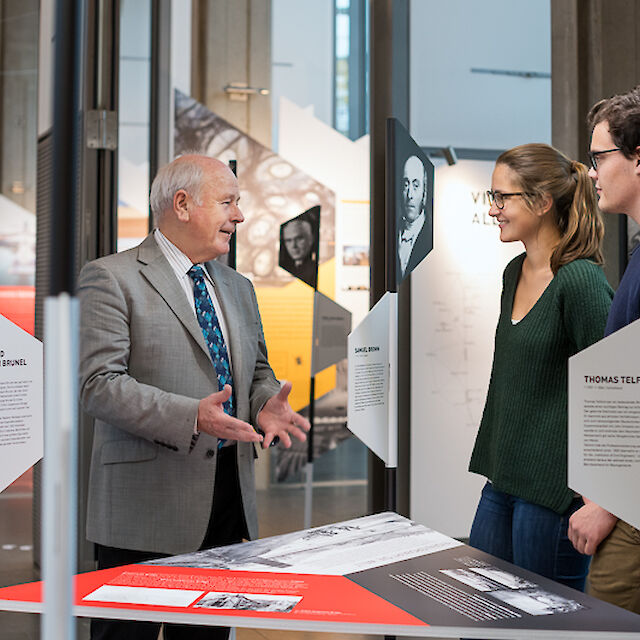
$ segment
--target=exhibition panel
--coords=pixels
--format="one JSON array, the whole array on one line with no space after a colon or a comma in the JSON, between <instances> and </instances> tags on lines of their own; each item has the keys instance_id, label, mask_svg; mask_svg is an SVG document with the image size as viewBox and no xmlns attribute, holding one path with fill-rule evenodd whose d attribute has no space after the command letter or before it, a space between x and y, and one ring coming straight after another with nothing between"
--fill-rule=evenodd
<instances>
[{"instance_id":1,"label":"exhibition panel","mask_svg":"<svg viewBox=\"0 0 640 640\"><path fill-rule=\"evenodd\" d=\"M41 342L12 322L0 315L0 492L41 459L43 451L43 347Z\"/></svg>"},{"instance_id":2,"label":"exhibition panel","mask_svg":"<svg viewBox=\"0 0 640 640\"><path fill-rule=\"evenodd\" d=\"M397 375L397 357L393 338L397 338L396 320L397 316L397 294L387 292L349 336L348 343L349 391L348 402L348 427L374 453L389 467L397 467L397 424L395 428L394 403Z\"/></svg>"},{"instance_id":3,"label":"exhibition panel","mask_svg":"<svg viewBox=\"0 0 640 640\"><path fill-rule=\"evenodd\" d=\"M635 527L640 527L640 505L637 499L637 482L640 472L640 401L638 394L640 379L635 356L640 339L640 321L636 321L572 357L569 362L569 486L621 519Z\"/></svg>"}]
</instances>

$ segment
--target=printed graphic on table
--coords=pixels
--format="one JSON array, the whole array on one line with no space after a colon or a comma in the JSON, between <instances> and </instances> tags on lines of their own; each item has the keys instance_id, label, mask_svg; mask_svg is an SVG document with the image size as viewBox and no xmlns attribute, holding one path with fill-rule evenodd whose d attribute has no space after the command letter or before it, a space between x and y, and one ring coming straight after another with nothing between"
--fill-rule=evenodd
<instances>
[{"instance_id":1,"label":"printed graphic on table","mask_svg":"<svg viewBox=\"0 0 640 640\"><path fill-rule=\"evenodd\" d=\"M635 527L640 527L640 502L637 498L637 486L640 475L640 368L637 349L640 339L640 321L636 321L572 357L569 362L569 483L570 487Z\"/></svg>"},{"instance_id":2,"label":"printed graphic on table","mask_svg":"<svg viewBox=\"0 0 640 640\"><path fill-rule=\"evenodd\" d=\"M465 545L350 575L350 579L387 601L397 603L402 609L426 622L432 627L467 627L491 630L499 629L549 631L549 638L563 637L559 632L573 630L621 632L626 631L640 631L640 617L498 559ZM528 637L524 634L506 637Z\"/></svg>"},{"instance_id":3,"label":"printed graphic on table","mask_svg":"<svg viewBox=\"0 0 640 640\"><path fill-rule=\"evenodd\" d=\"M158 619L158 611L167 614L161 619L199 624L225 624L261 626L256 618L271 619L270 627L356 632L364 627L370 633L406 632L411 635L455 635L460 629L521 631L533 629L549 637L558 637L558 631L640 632L640 617L501 561L391 512L374 515L242 544L76 576L76 615L116 617L134 609L139 619ZM0 589L1 609L34 611L32 603L40 600L40 582Z\"/></svg>"}]
</instances>

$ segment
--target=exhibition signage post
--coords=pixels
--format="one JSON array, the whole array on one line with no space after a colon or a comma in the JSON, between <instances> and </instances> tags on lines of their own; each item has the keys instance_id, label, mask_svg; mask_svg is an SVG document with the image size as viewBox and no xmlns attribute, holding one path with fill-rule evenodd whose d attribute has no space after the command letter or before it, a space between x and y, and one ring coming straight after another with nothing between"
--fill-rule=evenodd
<instances>
[{"instance_id":1,"label":"exhibition signage post","mask_svg":"<svg viewBox=\"0 0 640 640\"><path fill-rule=\"evenodd\" d=\"M328 367L337 363L347 357L347 337L351 328L351 313L328 297L324 295L316 289L314 293L311 367L310 422L316 418L311 410L314 406L315 400L315 376ZM307 474L305 490L304 528L311 527L313 472L313 444L312 433L310 433L307 462Z\"/></svg>"},{"instance_id":2,"label":"exhibition signage post","mask_svg":"<svg viewBox=\"0 0 640 640\"><path fill-rule=\"evenodd\" d=\"M410 351L410 336L403 341L405 351L401 351L399 328L410 325L410 319L400 315L398 292L402 283L423 260L433 248L433 204L434 168L427 156L398 119L389 117L386 122L385 203L386 233L386 273L387 291L396 293L394 300L394 313L390 322L390 364L394 372L390 387L390 412L394 416L389 428L394 430L397 445L400 401L408 403L410 399L409 393L402 393L397 386L399 371L410 366L410 358L406 352ZM397 502L397 461L396 465L387 469L387 508L395 511Z\"/></svg>"},{"instance_id":3,"label":"exhibition signage post","mask_svg":"<svg viewBox=\"0 0 640 640\"><path fill-rule=\"evenodd\" d=\"M42 633L47 640L69 640L75 636L75 627L72 616L72 580L75 573L76 542L77 494L77 347L78 303L67 294L63 293L56 297L48 297L45 302L45 327L44 332L45 354L45 456L43 466L43 515L42 548L45 605Z\"/></svg>"},{"instance_id":4,"label":"exhibition signage post","mask_svg":"<svg viewBox=\"0 0 640 640\"><path fill-rule=\"evenodd\" d=\"M316 302L315 297L318 292L318 273L321 206L317 205L280 225L280 235L279 266L298 279L303 281L314 289L314 310ZM304 526L309 527L311 523L313 479L313 451L315 408L315 373L313 370L310 377L309 406L308 417L311 427L307 435L307 451L305 493Z\"/></svg>"},{"instance_id":5,"label":"exhibition signage post","mask_svg":"<svg viewBox=\"0 0 640 640\"><path fill-rule=\"evenodd\" d=\"M52 130L50 224L50 253L47 274L50 285L44 308L45 392L45 447L43 478L42 572L44 585L44 610L41 622L43 640L73 640L75 636L75 623L72 612L76 549L77 489L77 354L78 306L73 296L75 285L75 216L79 213L80 144L83 139L80 114L81 86L83 2L58 0L55 4L53 126Z\"/></svg>"},{"instance_id":6,"label":"exhibition signage post","mask_svg":"<svg viewBox=\"0 0 640 640\"><path fill-rule=\"evenodd\" d=\"M230 238L229 247L229 252L227 255L227 266L235 270L237 261L237 237L236 233L232 233ZM227 163L230 169L237 178L237 174L237 159L232 159Z\"/></svg>"},{"instance_id":7,"label":"exhibition signage post","mask_svg":"<svg viewBox=\"0 0 640 640\"><path fill-rule=\"evenodd\" d=\"M312 374L310 378L310 391L308 419L311 427L307 435L307 459L305 467L305 500L303 525L306 529L311 526L313 491L313 467L314 455L313 450L314 432L315 410L315 375Z\"/></svg>"},{"instance_id":8,"label":"exhibition signage post","mask_svg":"<svg viewBox=\"0 0 640 640\"><path fill-rule=\"evenodd\" d=\"M389 357L388 428L389 455L386 464L386 508L391 511L395 511L397 507L397 477L398 455L398 325L398 293L390 293L389 324L388 338L389 340L388 351Z\"/></svg>"},{"instance_id":9,"label":"exhibition signage post","mask_svg":"<svg viewBox=\"0 0 640 640\"><path fill-rule=\"evenodd\" d=\"M398 292L401 284L422 261L433 248L433 199L434 167L406 128L395 117L386 120L385 169L386 266L387 291ZM394 312L390 321L390 366L392 373L390 384L390 430L394 435L396 452L398 447L398 430L400 401L410 405L410 391L398 387L400 367L404 370L410 367L411 336L403 336L404 351L401 351L399 327L410 327L410 318L403 304L403 316L399 312L399 298L396 292L394 299ZM387 508L395 511L397 507L397 457L395 465L387 467ZM407 428L403 433L410 435L410 418L408 413L404 412Z\"/></svg>"},{"instance_id":10,"label":"exhibition signage post","mask_svg":"<svg viewBox=\"0 0 640 640\"><path fill-rule=\"evenodd\" d=\"M371 426L386 440L386 456L379 454L371 445L372 440L362 440L386 462L386 508L394 512L397 508L398 429L400 393L398 383L400 362L399 327L409 324L399 314L399 286L433 249L433 199L434 167L404 126L396 118L387 118L386 125L385 156L386 282L387 292L361 324L349 344L349 401L348 426L355 433L364 432L371 436ZM374 419L366 428L361 422L369 413ZM409 366L409 357L402 357L402 367ZM372 313L382 303L381 312Z\"/></svg>"},{"instance_id":11,"label":"exhibition signage post","mask_svg":"<svg viewBox=\"0 0 640 640\"><path fill-rule=\"evenodd\" d=\"M416 266L421 263L433 247L433 199L434 167L424 153L396 118L388 118L386 135L386 284L387 291L356 329L350 334L348 347L349 371L348 427L356 435L386 464L386 508L395 512L397 503L398 429L399 394L398 379L400 362L399 337L400 317L398 292L400 285Z\"/></svg>"}]
</instances>

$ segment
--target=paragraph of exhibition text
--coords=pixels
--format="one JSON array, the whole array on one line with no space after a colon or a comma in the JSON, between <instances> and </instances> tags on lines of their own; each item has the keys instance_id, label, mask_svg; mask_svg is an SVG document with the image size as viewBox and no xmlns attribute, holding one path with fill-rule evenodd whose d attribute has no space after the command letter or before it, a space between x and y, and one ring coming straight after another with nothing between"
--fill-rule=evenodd
<instances>
[{"instance_id":1,"label":"paragraph of exhibition text","mask_svg":"<svg viewBox=\"0 0 640 640\"><path fill-rule=\"evenodd\" d=\"M362 411L371 407L380 406L384 404L385 372L385 365L382 363L372 363L360 364L356 366L354 380L355 384L354 395L355 399L353 408L357 411Z\"/></svg>"},{"instance_id":2,"label":"paragraph of exhibition text","mask_svg":"<svg viewBox=\"0 0 640 640\"><path fill-rule=\"evenodd\" d=\"M30 431L29 422L31 418L29 403L29 395L33 382L29 380L13 380L0 382L0 446L21 444L30 438Z\"/></svg>"},{"instance_id":3,"label":"paragraph of exhibition text","mask_svg":"<svg viewBox=\"0 0 640 640\"><path fill-rule=\"evenodd\" d=\"M585 400L583 409L584 429L584 466L612 467L630 467L640 462L640 401L630 400Z\"/></svg>"}]
</instances>

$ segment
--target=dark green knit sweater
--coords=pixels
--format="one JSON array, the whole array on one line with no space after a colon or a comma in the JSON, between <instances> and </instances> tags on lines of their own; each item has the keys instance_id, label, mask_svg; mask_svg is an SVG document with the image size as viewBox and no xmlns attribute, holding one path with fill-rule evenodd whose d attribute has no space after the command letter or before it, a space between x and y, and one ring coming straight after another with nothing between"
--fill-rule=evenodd
<instances>
[{"instance_id":1,"label":"dark green knit sweater","mask_svg":"<svg viewBox=\"0 0 640 640\"><path fill-rule=\"evenodd\" d=\"M602 338L613 291L607 282L601 268L587 260L577 260L561 267L529 313L516 326L511 323L513 300L525 253L509 262L504 272L500 315L496 331L493 367L484 412L468 469L489 478L497 490L511 494L561 513L569 507L574 493L567 487L567 412L568 358Z\"/></svg>"}]
</instances>

